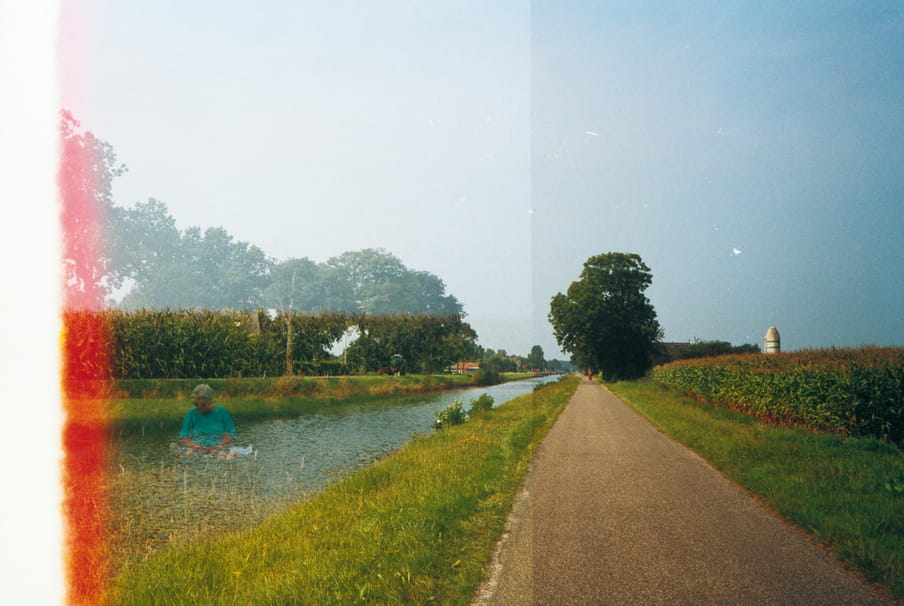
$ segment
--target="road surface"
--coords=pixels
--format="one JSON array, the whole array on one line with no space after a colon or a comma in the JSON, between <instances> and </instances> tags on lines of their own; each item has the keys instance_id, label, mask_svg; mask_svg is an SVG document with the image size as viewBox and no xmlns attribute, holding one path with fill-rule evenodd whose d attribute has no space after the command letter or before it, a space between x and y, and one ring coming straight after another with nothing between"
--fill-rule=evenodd
<instances>
[{"instance_id":1,"label":"road surface","mask_svg":"<svg viewBox=\"0 0 904 606\"><path fill-rule=\"evenodd\" d=\"M479 592L473 604L500 606L588 604L888 604L881 596L839 565L829 554L767 510L693 452L671 440L610 393L603 385L584 380L543 442L509 521L509 530L497 550L492 576Z\"/></svg>"}]
</instances>

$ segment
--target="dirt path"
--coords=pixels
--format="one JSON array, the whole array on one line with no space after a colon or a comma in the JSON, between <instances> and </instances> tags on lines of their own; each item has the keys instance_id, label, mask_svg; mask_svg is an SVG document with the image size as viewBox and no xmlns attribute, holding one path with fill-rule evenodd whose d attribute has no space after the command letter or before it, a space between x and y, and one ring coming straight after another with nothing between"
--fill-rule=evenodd
<instances>
[{"instance_id":1,"label":"dirt path","mask_svg":"<svg viewBox=\"0 0 904 606\"><path fill-rule=\"evenodd\" d=\"M584 380L541 446L510 521L510 531L500 546L493 576L483 588L474 604L523 606L529 604L887 604L799 532L783 523L690 450L670 440L599 384Z\"/></svg>"}]
</instances>

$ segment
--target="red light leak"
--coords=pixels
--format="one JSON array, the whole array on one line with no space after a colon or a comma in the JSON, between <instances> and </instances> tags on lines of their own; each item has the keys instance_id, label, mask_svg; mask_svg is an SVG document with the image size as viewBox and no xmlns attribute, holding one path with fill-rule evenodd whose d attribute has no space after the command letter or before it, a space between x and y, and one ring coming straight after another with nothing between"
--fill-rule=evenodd
<instances>
[{"instance_id":1,"label":"red light leak","mask_svg":"<svg viewBox=\"0 0 904 606\"><path fill-rule=\"evenodd\" d=\"M59 181L62 204L63 259L66 270L64 325L62 340L63 375L62 386L65 418L62 439L64 450L63 477L65 541L65 566L68 603L91 605L103 603L110 570L106 545L109 504L105 475L107 459L108 406L106 385L109 375L108 335L102 315L103 290L96 280L103 234L96 194L97 186L94 169L97 160L93 146L86 144L86 138L63 129Z\"/></svg>"}]
</instances>

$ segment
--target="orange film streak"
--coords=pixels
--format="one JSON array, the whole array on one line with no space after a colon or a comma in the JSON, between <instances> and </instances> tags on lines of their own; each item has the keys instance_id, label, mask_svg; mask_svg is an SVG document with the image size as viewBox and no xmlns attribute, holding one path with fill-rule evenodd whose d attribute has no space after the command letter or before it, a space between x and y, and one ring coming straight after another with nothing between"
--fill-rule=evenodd
<instances>
[{"instance_id":1,"label":"orange film streak","mask_svg":"<svg viewBox=\"0 0 904 606\"><path fill-rule=\"evenodd\" d=\"M95 150L84 137L63 128L59 181L62 204L63 260L66 268L65 305L63 312L62 358L63 366L62 388L65 416L62 439L64 450L63 477L65 540L64 547L68 604L102 604L110 570L106 542L109 514L109 502L105 478L107 458L108 411L107 390L109 371L108 333L102 310L103 290L97 279L103 233L96 195Z\"/></svg>"}]
</instances>

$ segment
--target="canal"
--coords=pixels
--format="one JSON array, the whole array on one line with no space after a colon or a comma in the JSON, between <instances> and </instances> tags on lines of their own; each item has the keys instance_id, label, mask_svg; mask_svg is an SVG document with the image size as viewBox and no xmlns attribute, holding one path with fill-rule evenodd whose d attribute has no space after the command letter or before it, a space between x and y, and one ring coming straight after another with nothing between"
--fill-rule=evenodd
<instances>
[{"instance_id":1,"label":"canal","mask_svg":"<svg viewBox=\"0 0 904 606\"><path fill-rule=\"evenodd\" d=\"M228 459L174 456L168 446L177 440L177 435L159 434L133 435L113 440L110 477L114 542L119 543L120 557L144 556L162 545L252 524L296 501L310 497L330 482L407 444L415 435L431 433L436 412L459 399L468 407L471 400L486 392L494 398L494 407L532 391L536 385L558 377L542 377L493 386L469 388L350 404L326 404L320 409L293 418L274 418L237 423L237 445L251 449L251 454Z\"/></svg>"}]
</instances>

